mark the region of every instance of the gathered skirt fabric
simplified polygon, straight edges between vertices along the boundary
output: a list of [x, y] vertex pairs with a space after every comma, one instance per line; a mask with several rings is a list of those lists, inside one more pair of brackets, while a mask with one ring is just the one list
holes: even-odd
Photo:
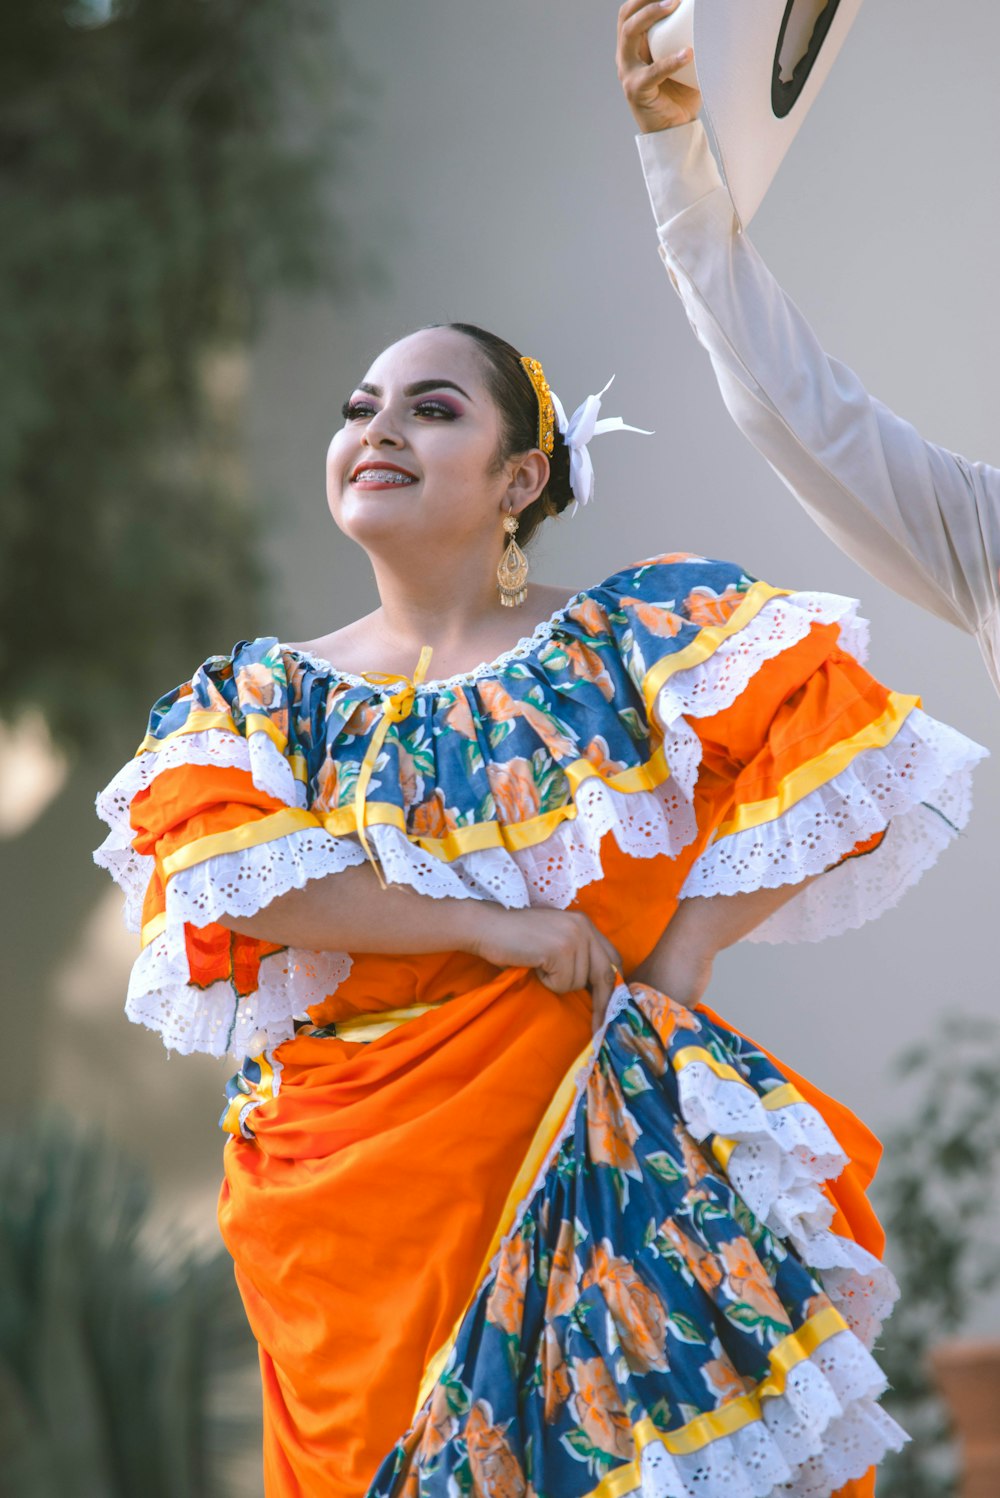
[[253, 1113], [254, 1139], [229, 1143], [220, 1218], [261, 1353], [265, 1410], [265, 1478], [268, 1498], [326, 1494], [395, 1498], [536, 1497], [541, 1498], [761, 1498], [775, 1491], [802, 1498], [871, 1494], [869, 1468], [904, 1437], [876, 1403], [885, 1381], [868, 1350], [894, 1292], [878, 1257], [879, 1232], [861, 1190], [873, 1165], [871, 1139], [857, 1121], [705, 1010], [694, 1014], [641, 984], [620, 991], [604, 1035], [592, 1042], [586, 996], [555, 997], [528, 973], [505, 972], [365, 1047], [306, 1032], [279, 1049], [280, 1096]]

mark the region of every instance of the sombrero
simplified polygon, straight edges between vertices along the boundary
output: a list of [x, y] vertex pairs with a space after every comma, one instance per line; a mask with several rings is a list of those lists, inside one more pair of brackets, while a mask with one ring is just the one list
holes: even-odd
[[676, 11], [650, 28], [649, 41], [654, 60], [693, 45], [695, 61], [676, 74], [677, 80], [699, 85], [728, 186], [741, 224], [747, 225], [761, 203], [785, 155], [818, 94], [859, 11], [863, 0], [682, 0]]

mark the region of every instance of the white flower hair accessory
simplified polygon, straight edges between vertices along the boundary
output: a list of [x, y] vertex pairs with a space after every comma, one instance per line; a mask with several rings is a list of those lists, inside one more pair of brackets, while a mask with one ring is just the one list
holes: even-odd
[[599, 393], [587, 397], [568, 420], [560, 399], [550, 390], [551, 399], [556, 415], [559, 431], [569, 450], [570, 460], [570, 485], [574, 499], [573, 514], [581, 503], [585, 505], [593, 498], [595, 486], [595, 474], [588, 447], [593, 438], [614, 431], [626, 431], [644, 435], [654, 435], [649, 431], [627, 424], [618, 416], [598, 419], [602, 400], [614, 380], [614, 375]]

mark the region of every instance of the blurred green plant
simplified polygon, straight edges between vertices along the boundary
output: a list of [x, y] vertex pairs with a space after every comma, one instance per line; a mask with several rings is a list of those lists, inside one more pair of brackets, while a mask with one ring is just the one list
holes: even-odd
[[231, 1261], [225, 1253], [191, 1255], [152, 1239], [150, 1196], [142, 1176], [111, 1145], [52, 1121], [0, 1135], [0, 1493], [28, 1498], [218, 1498], [234, 1489], [226, 1473], [233, 1459], [248, 1448], [259, 1461], [259, 1402], [253, 1341], [236, 1291]]
[[996, 1228], [1000, 1179], [1000, 1026], [990, 1021], [951, 1018], [930, 1041], [906, 1052], [898, 1066], [898, 1076], [913, 1088], [913, 1117], [888, 1135], [884, 1165], [877, 1181], [876, 1202], [888, 1232], [889, 1260], [900, 1282], [901, 1298], [885, 1330], [879, 1358], [893, 1387], [884, 1404], [913, 1437], [910, 1445], [880, 1468], [878, 1498], [950, 1498], [957, 1490], [956, 1466], [944, 1410], [930, 1382], [926, 1356], [935, 1342], [956, 1337], [969, 1328], [984, 1300], [1000, 1288], [1000, 1240]]
[[13, 718], [26, 706], [39, 706], [62, 743], [83, 747], [104, 736], [110, 723], [141, 719], [152, 683], [172, 684], [192, 663], [244, 631], [263, 574], [253, 518], [238, 481], [239, 354], [259, 322], [267, 298], [279, 289], [337, 288], [343, 264], [342, 235], [329, 207], [331, 179], [349, 123], [334, 0], [36, 0], [0, 8], [0, 186], [6, 226], [0, 241], [0, 315], [5, 351], [0, 378], [0, 713]]

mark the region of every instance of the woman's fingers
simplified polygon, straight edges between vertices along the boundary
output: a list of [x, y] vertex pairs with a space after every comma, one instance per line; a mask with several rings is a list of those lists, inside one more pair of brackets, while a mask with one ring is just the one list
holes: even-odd
[[651, 55], [647, 38], [649, 30], [657, 23], [675, 10], [681, 0], [651, 0], [628, 0], [619, 11], [619, 62], [628, 65], [651, 63]]

